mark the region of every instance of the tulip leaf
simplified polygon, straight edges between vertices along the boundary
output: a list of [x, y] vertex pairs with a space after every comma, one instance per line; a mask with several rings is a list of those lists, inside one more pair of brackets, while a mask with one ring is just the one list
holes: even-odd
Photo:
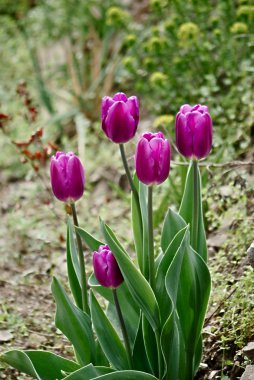
[[55, 320], [55, 324], [69, 340], [73, 344], [78, 360], [81, 365], [85, 365], [95, 361], [95, 343], [92, 328], [90, 317], [72, 303], [59, 281], [55, 278], [53, 278], [52, 287], [52, 291], [57, 307], [56, 315]]
[[76, 371], [81, 367], [77, 363], [63, 358], [50, 352], [38, 350], [39, 351], [30, 350], [24, 351], [16, 350], [12, 350], [5, 353], [0, 356], [0, 360], [6, 363], [20, 371], [25, 373], [39, 380], [52, 380], [65, 378], [64, 377], [63, 373], [70, 373]]
[[127, 370], [123, 371], [117, 371], [113, 373], [108, 374], [97, 377], [95, 378], [98, 380], [158, 380], [157, 378], [150, 374], [143, 372], [131, 370]]
[[67, 228], [67, 241], [66, 245], [67, 259], [67, 265], [68, 277], [71, 290], [72, 293], [76, 304], [81, 310], [82, 308], [82, 298], [80, 282], [80, 271], [75, 242], [73, 236], [73, 228], [70, 219], [68, 219]]
[[90, 364], [86, 366], [82, 368], [81, 368], [64, 378], [64, 380], [80, 380], [82, 379], [87, 380], [91, 380], [99, 377], [106, 374], [115, 372], [114, 371], [114, 369], [106, 367], [96, 367], [91, 364]]
[[182, 217], [177, 213], [170, 209], [169, 209], [167, 213], [164, 221], [161, 239], [161, 247], [164, 253], [165, 253], [168, 247], [177, 233], [186, 226], [186, 223]]
[[149, 364], [152, 369], [152, 373], [157, 376], [158, 374], [159, 376], [158, 363], [158, 354], [156, 340], [154, 332], [151, 326], [148, 322], [144, 315], [142, 315], [142, 327], [143, 335], [145, 350], [148, 360]]
[[[134, 344], [135, 337], [137, 333], [139, 320], [139, 309], [134, 301], [132, 295], [124, 281], [117, 289], [117, 293], [118, 297], [122, 310], [125, 310], [123, 317], [128, 330], [131, 346], [135, 345]], [[101, 286], [98, 282], [94, 274], [93, 273], [90, 277], [88, 282], [90, 287], [92, 288], [101, 295], [112, 305], [108, 307], [107, 316], [108, 316], [115, 327], [116, 327], [114, 321], [116, 320], [118, 321], [113, 297], [111, 289]], [[109, 309], [111, 314], [108, 314]]]
[[76, 227], [76, 230], [79, 234], [81, 238], [86, 244], [91, 251], [98, 251], [100, 245], [104, 245], [105, 244], [101, 242], [95, 238], [93, 236], [83, 229], [79, 227]]
[[115, 257], [117, 261], [127, 286], [130, 292], [137, 304], [143, 312], [151, 325], [154, 331], [160, 328], [160, 317], [158, 305], [154, 294], [152, 289], [149, 284], [145, 278], [134, 264], [124, 249], [120, 244], [113, 232], [104, 222], [101, 222], [102, 229], [106, 241]]
[[144, 341], [142, 325], [142, 314], [141, 312], [137, 334], [135, 339], [133, 351], [133, 355], [134, 369], [140, 371], [148, 372], [150, 373], [151, 372], [151, 368], [148, 360], [145, 348]]
[[146, 279], [149, 279], [149, 259], [148, 240], [148, 233], [149, 235], [148, 228], [148, 209], [147, 211], [148, 193], [147, 186], [140, 182], [139, 191], [139, 196], [141, 212], [142, 217], [143, 229], [143, 273]]
[[[190, 376], [194, 376], [194, 371], [197, 366], [197, 359], [200, 355], [200, 337], [208, 304], [211, 286], [211, 280], [209, 271], [207, 266], [203, 259], [191, 248], [189, 238], [189, 233], [187, 229], [183, 242], [175, 255], [167, 272], [165, 282], [167, 291], [179, 318], [179, 336], [182, 336], [184, 342], [186, 355], [186, 369]], [[185, 376], [181, 378], [185, 380]], [[195, 356], [196, 358], [194, 363]]]
[[169, 245], [164, 254], [161, 260], [157, 269], [156, 276], [156, 287], [155, 291], [157, 300], [159, 305], [162, 323], [164, 323], [168, 318], [172, 308], [172, 302], [167, 292], [165, 284], [165, 279], [168, 269], [173, 261], [174, 257], [177, 253], [178, 249], [180, 249], [182, 244], [185, 237], [187, 226], [180, 230], [175, 236]]
[[[192, 235], [192, 216], [194, 212], [194, 166], [192, 162], [191, 162], [189, 167], [188, 172], [186, 177], [185, 188], [182, 200], [179, 211], [179, 213], [186, 223], [190, 225], [191, 237]], [[205, 230], [204, 226], [202, 205], [201, 184], [201, 180], [200, 171], [198, 167], [198, 192], [199, 196], [198, 205], [198, 233], [197, 250], [198, 254], [202, 257], [205, 262], [207, 261], [207, 250]]]
[[[143, 272], [143, 264], [144, 266], [143, 259], [143, 226], [141, 212], [139, 197], [135, 197], [132, 191], [131, 204], [131, 208], [132, 224], [134, 239], [138, 263], [142, 274]], [[136, 189], [139, 189], [139, 182], [137, 177], [135, 174], [134, 178], [134, 182]]]
[[91, 312], [92, 320], [94, 328], [102, 349], [109, 361], [114, 367], [116, 369], [120, 369], [129, 368], [127, 356], [125, 349], [121, 341], [114, 328], [102, 309], [91, 290]]

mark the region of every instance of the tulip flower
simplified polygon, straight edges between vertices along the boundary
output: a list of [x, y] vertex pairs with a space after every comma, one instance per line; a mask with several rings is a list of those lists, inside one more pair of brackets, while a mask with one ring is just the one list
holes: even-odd
[[189, 158], [198, 159], [205, 158], [209, 153], [211, 149], [212, 143], [212, 120], [207, 106], [203, 106], [198, 104], [193, 107], [187, 104], [181, 107], [176, 117], [175, 127], [176, 131], [176, 144], [179, 151], [184, 157]]
[[85, 180], [85, 176], [84, 169], [81, 162], [78, 157], [71, 152], [67, 153], [57, 152], [55, 156], [52, 156], [50, 164], [50, 173], [52, 189], [54, 194], [60, 201], [67, 202], [74, 202], [81, 198], [83, 194], [84, 190]]
[[138, 177], [140, 181], [147, 185], [159, 184], [163, 182], [167, 179], [169, 173], [170, 167], [170, 145], [168, 140], [164, 138], [164, 136], [162, 132], [154, 133], [147, 132], [142, 135], [137, 145], [135, 157], [136, 167], [136, 172]]
[[102, 109], [101, 114], [102, 124], [102, 128], [107, 137], [112, 141], [119, 144], [125, 143], [133, 138], [136, 132], [139, 120], [139, 107], [138, 100], [136, 96], [132, 96], [128, 98], [124, 93], [117, 93], [112, 98], [107, 96], [102, 99]]
[[93, 262], [94, 272], [96, 277], [98, 281], [102, 286], [112, 288], [116, 288], [121, 285], [124, 280], [115, 258], [107, 245], [101, 245], [98, 250], [93, 253]]

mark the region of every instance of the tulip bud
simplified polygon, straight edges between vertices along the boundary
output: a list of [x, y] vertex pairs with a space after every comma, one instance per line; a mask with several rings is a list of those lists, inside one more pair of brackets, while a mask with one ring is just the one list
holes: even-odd
[[162, 132], [154, 133], [147, 132], [142, 135], [137, 145], [135, 157], [136, 167], [136, 172], [138, 177], [140, 181], [147, 185], [159, 184], [163, 182], [167, 179], [169, 173], [170, 167], [170, 145], [168, 140], [164, 138], [164, 136]]
[[101, 245], [98, 250], [93, 253], [93, 262], [94, 272], [96, 277], [98, 281], [102, 286], [112, 288], [116, 288], [121, 285], [124, 280], [116, 260], [109, 248], [108, 245]]
[[128, 98], [124, 93], [116, 93], [113, 98], [107, 96], [102, 99], [102, 110], [101, 114], [102, 122], [102, 128], [105, 133], [110, 140], [118, 144], [126, 142], [133, 138], [136, 132], [139, 120], [139, 107], [138, 100], [136, 96], [132, 96]]
[[69, 152], [70, 153], [57, 152], [56, 155], [51, 157], [50, 168], [50, 173], [52, 189], [55, 197], [64, 202], [72, 202], [76, 201], [82, 197], [84, 191], [85, 181], [85, 176], [84, 169], [78, 157], [73, 154], [75, 153]]
[[200, 159], [206, 157], [209, 153], [211, 149], [212, 143], [212, 120], [207, 106], [203, 106], [198, 104], [193, 107], [187, 104], [181, 107], [176, 117], [175, 127], [176, 131], [176, 144], [179, 151], [182, 155], [188, 158], [193, 158]]

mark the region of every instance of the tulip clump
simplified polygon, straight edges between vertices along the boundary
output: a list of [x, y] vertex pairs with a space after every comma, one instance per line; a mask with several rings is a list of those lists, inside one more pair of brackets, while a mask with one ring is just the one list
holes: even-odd
[[[211, 287], [211, 280], [207, 262], [207, 252], [202, 210], [201, 179], [198, 160], [204, 158], [209, 154], [212, 144], [212, 119], [205, 105], [183, 105], [176, 117], [176, 144], [180, 154], [191, 160], [185, 182], [181, 205], [177, 213], [176, 207], [168, 208], [158, 242], [154, 245], [153, 206], [153, 189], [167, 180], [170, 170], [171, 149], [169, 141], [162, 132], [145, 132], [139, 138], [136, 148], [134, 167], [137, 173], [132, 173], [123, 145], [135, 137], [139, 120], [139, 107], [137, 96], [128, 97], [123, 93], [117, 93], [112, 98], [107, 96], [102, 99], [102, 130], [110, 140], [119, 145], [122, 161], [131, 189], [131, 203], [133, 242], [127, 251], [110, 227], [101, 219], [100, 224], [102, 241], [79, 226], [75, 202], [83, 196], [85, 182], [85, 170], [78, 157], [71, 153], [58, 152], [51, 158], [50, 171], [52, 190], [56, 198], [70, 206], [67, 225], [66, 258], [70, 296], [58, 279], [53, 278], [52, 291], [57, 307], [55, 323], [73, 346], [73, 360], [68, 360], [47, 351], [26, 351], [12, 350], [2, 355], [0, 359], [40, 380], [66, 379], [137, 380], [193, 380], [198, 370], [202, 354], [202, 330]], [[88, 274], [85, 264], [84, 248], [87, 256], [93, 260], [93, 272]]]

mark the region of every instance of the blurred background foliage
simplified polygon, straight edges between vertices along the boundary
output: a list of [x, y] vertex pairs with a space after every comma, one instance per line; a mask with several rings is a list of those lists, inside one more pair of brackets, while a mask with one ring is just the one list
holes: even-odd
[[1, 57], [0, 72], [1, 86], [0, 93], [1, 111], [12, 114], [13, 124], [19, 126], [25, 122], [20, 115], [20, 100], [16, 93], [16, 86], [21, 79], [26, 81], [40, 109], [38, 124], [45, 126], [48, 136], [61, 143], [64, 131], [71, 136], [86, 126], [99, 120], [101, 96], [120, 90], [138, 94], [141, 100], [143, 115], [152, 118], [154, 128], [163, 127], [172, 139], [174, 135], [174, 116], [182, 103], [206, 103], [210, 108], [215, 125], [214, 142], [214, 160], [229, 160], [244, 153], [253, 141], [254, 129], [253, 91], [254, 79], [253, 67], [254, 53], [254, 2], [243, 0], [206, 1], [200, 0], [149, 0], [139, 2], [112, 0], [53, 0], [23, 0], [16, 2], [9, 0], [2, 0], [0, 6], [0, 53]]

